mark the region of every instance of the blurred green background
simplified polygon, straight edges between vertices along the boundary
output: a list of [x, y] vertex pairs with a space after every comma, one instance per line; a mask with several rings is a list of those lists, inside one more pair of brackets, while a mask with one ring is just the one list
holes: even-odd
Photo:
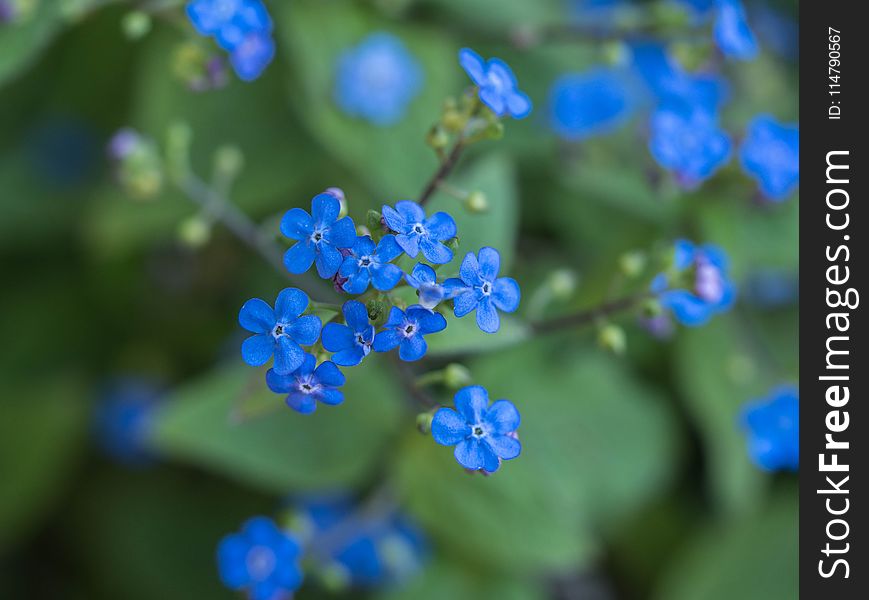
[[[218, 582], [213, 553], [218, 540], [252, 514], [273, 514], [286, 495], [339, 488], [364, 493], [385, 478], [395, 484], [403, 508], [421, 524], [433, 547], [428, 567], [405, 587], [366, 595], [391, 598], [784, 599], [797, 597], [797, 477], [764, 474], [749, 462], [737, 420], [741, 405], [777, 384], [798, 381], [797, 300], [767, 306], [743, 292], [736, 308], [699, 329], [680, 329], [671, 340], [656, 341], [631, 318], [618, 321], [627, 331], [627, 354], [616, 358], [598, 346], [594, 327], [532, 340], [517, 321], [490, 338], [455, 322], [432, 346], [435, 366], [458, 355], [494, 398], [509, 397], [522, 413], [523, 454], [492, 477], [467, 476], [450, 453], [416, 431], [403, 393], [386, 361], [372, 361], [349, 376], [345, 405], [304, 416], [282, 410], [262, 417], [236, 418], [238, 410], [279, 402], [238, 358], [237, 308], [249, 297], [273, 298], [286, 281], [222, 228], [201, 248], [185, 244], [177, 232], [197, 209], [168, 185], [154, 199], [131, 200], [114, 182], [103, 148], [114, 130], [129, 125], [162, 143], [169, 125], [180, 120], [192, 126], [194, 168], [207, 175], [216, 148], [229, 143], [244, 151], [245, 162], [232, 201], [276, 233], [278, 216], [331, 185], [345, 189], [353, 216], [361, 221], [367, 209], [417, 195], [438, 164], [424, 140], [446, 96], [459, 94], [467, 82], [454, 57], [465, 44], [508, 61], [538, 108], [528, 120], [507, 123], [505, 139], [475, 145], [451, 181], [486, 193], [493, 208], [486, 215], [468, 216], [444, 193], [431, 206], [457, 213], [463, 251], [495, 245], [505, 257], [502, 270], [520, 281], [526, 302], [557, 268], [577, 273], [576, 294], [547, 309], [553, 314], [596, 304], [605, 296], [624, 252], [651, 249], [682, 235], [726, 248], [741, 291], [761, 272], [797, 277], [798, 198], [770, 206], [754, 202], [754, 187], [733, 162], [698, 191], [680, 194], [659, 183], [637, 119], [613, 134], [568, 147], [546, 130], [546, 91], [557, 75], [602, 63], [606, 48], [594, 41], [559, 41], [519, 50], [497, 32], [566, 18], [563, 1], [425, 0], [289, 0], [268, 2], [276, 27], [277, 57], [258, 81], [203, 93], [192, 92], [173, 74], [176, 52], [191, 32], [159, 20], [142, 40], [127, 40], [121, 24], [134, 2], [42, 1], [26, 23], [0, 25], [0, 269], [0, 598], [231, 599]], [[341, 115], [330, 101], [332, 66], [339, 51], [378, 29], [399, 35], [423, 66], [426, 85], [399, 125], [381, 129]], [[147, 469], [124, 469], [95, 451], [90, 420], [101, 384], [120, 373], [147, 376], [169, 390], [168, 405], [158, 422], [155, 444], [163, 458]], [[723, 113], [724, 125], [736, 132], [758, 111], [797, 119], [797, 62], [765, 49], [756, 61], [724, 66], [734, 91]], [[307, 585], [298, 598], [333, 597], [315, 585]], [[776, 8], [795, 20], [795, 5], [785, 2]]]

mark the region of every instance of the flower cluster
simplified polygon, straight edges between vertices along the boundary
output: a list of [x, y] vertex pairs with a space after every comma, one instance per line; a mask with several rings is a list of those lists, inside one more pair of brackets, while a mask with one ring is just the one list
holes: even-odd
[[463, 48], [459, 53], [459, 62], [478, 89], [478, 94], [480, 101], [499, 117], [509, 115], [514, 118], [519, 119], [526, 117], [532, 111], [532, 103], [529, 97], [518, 88], [517, 80], [511, 68], [503, 60], [496, 58], [485, 60], [476, 52], [468, 48]]
[[689, 326], [698, 326], [704, 324], [714, 315], [729, 309], [735, 299], [735, 288], [729, 277], [727, 258], [723, 250], [716, 246], [710, 245], [697, 246], [688, 240], [678, 240], [675, 245], [672, 268], [669, 272], [658, 274], [651, 284], [651, 290], [658, 298], [662, 307], [671, 312], [680, 323]]
[[747, 436], [749, 456], [761, 468], [768, 471], [787, 470], [797, 470], [799, 466], [799, 391], [794, 387], [784, 386], [775, 389], [765, 398], [748, 403], [741, 414], [741, 425]]
[[230, 62], [239, 78], [245, 81], [250, 81], [259, 77], [274, 57], [275, 45], [272, 35], [273, 24], [270, 16], [262, 0], [191, 0], [187, 5], [186, 10], [189, 20], [198, 33], [204, 36], [211, 36], [223, 50], [229, 53]]

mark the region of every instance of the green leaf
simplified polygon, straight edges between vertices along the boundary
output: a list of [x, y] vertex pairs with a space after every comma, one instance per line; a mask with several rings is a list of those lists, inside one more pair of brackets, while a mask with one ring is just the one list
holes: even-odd
[[[345, 403], [338, 407], [320, 406], [313, 415], [298, 414], [283, 405], [283, 396], [271, 393], [266, 387], [262, 371], [242, 366], [224, 367], [177, 391], [158, 417], [153, 442], [157, 449], [169, 456], [213, 470], [266, 490], [283, 493], [291, 489], [357, 485], [377, 469], [382, 452], [390, 445], [401, 411], [401, 394], [380, 358], [371, 356], [360, 369], [346, 369]], [[244, 420], [239, 418], [246, 405], [262, 406], [271, 401], [277, 409], [266, 416]]]
[[415, 435], [407, 440], [397, 462], [397, 478], [407, 506], [450, 555], [516, 574], [571, 567], [589, 560], [598, 548], [600, 531], [639, 507], [667, 483], [673, 470], [674, 433], [671, 418], [660, 396], [635, 380], [623, 366], [600, 354], [558, 349], [549, 344], [534, 342], [513, 350], [492, 354], [469, 365], [478, 383], [488, 388], [492, 400], [505, 397], [515, 402], [523, 418], [518, 432], [523, 444], [523, 455], [504, 464], [494, 476], [469, 475], [455, 462], [452, 449], [436, 445], [430, 437]]
[[459, 248], [453, 261], [438, 270], [439, 277], [457, 276], [462, 259], [469, 252], [477, 253], [484, 245], [496, 248], [501, 255], [500, 276], [509, 276], [514, 256], [519, 222], [519, 202], [515, 170], [512, 160], [503, 154], [490, 154], [474, 162], [451, 183], [467, 191], [481, 190], [487, 197], [490, 207], [486, 213], [472, 214], [465, 209], [459, 200], [444, 193], [437, 194], [427, 207], [427, 213], [445, 211], [454, 217], [458, 230]]
[[547, 597], [536, 582], [484, 571], [469, 567], [463, 562], [451, 561], [445, 557], [433, 561], [416, 577], [395, 591], [385, 595], [385, 600], [442, 600], [446, 598], [496, 598], [500, 600], [542, 600]]
[[[416, 197], [437, 166], [434, 152], [424, 143], [428, 127], [439, 119], [444, 96], [461, 92], [461, 70], [457, 62], [458, 46], [433, 29], [388, 20], [356, 3], [344, 1], [295, 0], [271, 6], [277, 25], [278, 45], [292, 65], [296, 78], [288, 83], [290, 98], [297, 111], [314, 136], [333, 154], [355, 171], [377, 193], [376, 202], [389, 202]], [[424, 83], [420, 95], [412, 100], [403, 119], [393, 126], [379, 127], [343, 114], [333, 102], [333, 86], [336, 60], [343, 51], [359, 43], [369, 34], [383, 29], [399, 37], [423, 68]]]
[[798, 582], [799, 534], [797, 496], [795, 489], [786, 494], [782, 494], [762, 513], [726, 526], [719, 525], [702, 532], [687, 548], [681, 558], [675, 562], [655, 597], [664, 600], [763, 600], [799, 597]]
[[734, 314], [720, 315], [701, 328], [687, 328], [681, 332], [676, 349], [674, 362], [689, 414], [699, 428], [708, 462], [707, 470], [709, 494], [717, 509], [729, 513], [740, 513], [757, 505], [764, 491], [765, 476], [748, 459], [744, 434], [738, 425], [740, 411], [745, 402], [761, 396], [774, 381], [770, 380], [746, 324]]
[[5, 84], [19, 73], [31, 65], [54, 37], [61, 29], [63, 24], [60, 7], [61, 2], [55, 1], [42, 1], [37, 3], [37, 8], [34, 13], [25, 17], [22, 22], [3, 25], [0, 30], [0, 85]]
[[498, 332], [494, 334], [485, 333], [477, 326], [474, 313], [468, 315], [462, 318], [457, 318], [450, 312], [445, 312], [448, 327], [442, 332], [425, 337], [428, 344], [427, 356], [446, 356], [487, 352], [514, 345], [527, 339], [530, 334], [528, 326], [518, 318], [508, 315], [501, 314], [501, 326]]
[[77, 384], [67, 378], [55, 379], [44, 382], [29, 380], [25, 383], [13, 384], [4, 376], [0, 392], [0, 479], [6, 492], [0, 495], [0, 550], [10, 545], [28, 532], [39, 518], [44, 515], [60, 500], [63, 488], [70, 480], [80, 457], [81, 443], [86, 426], [87, 405], [77, 393]]

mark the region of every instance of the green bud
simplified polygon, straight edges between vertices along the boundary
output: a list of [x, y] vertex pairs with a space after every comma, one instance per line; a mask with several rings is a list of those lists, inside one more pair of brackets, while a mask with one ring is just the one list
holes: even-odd
[[134, 41], [142, 39], [151, 31], [152, 25], [152, 21], [150, 15], [142, 11], [136, 10], [128, 13], [122, 18], [122, 30], [127, 39]]
[[606, 324], [600, 331], [598, 337], [598, 342], [602, 348], [616, 355], [623, 355], [626, 350], [627, 342], [624, 330], [619, 326], [612, 324]]
[[369, 318], [376, 327], [381, 325], [386, 322], [391, 305], [383, 299], [383, 297], [378, 295], [367, 302], [366, 307]]
[[458, 250], [459, 246], [459, 241], [458, 237], [455, 237], [448, 240], [447, 241], [443, 243], [454, 252]]
[[482, 191], [477, 190], [468, 194], [464, 200], [465, 207], [470, 212], [474, 214], [479, 214], [487, 212], [489, 208], [488, 200], [486, 196]]
[[427, 412], [418, 414], [416, 418], [416, 426], [419, 432], [426, 435], [430, 433], [431, 429], [431, 425], [433, 420], [433, 416], [432, 412]]
[[456, 390], [472, 384], [472, 378], [470, 370], [466, 367], [457, 363], [449, 363], [444, 369], [444, 384], [449, 388]]
[[664, 311], [658, 299], [650, 298], [642, 303], [641, 309], [642, 315], [648, 318], [658, 317]]
[[239, 174], [243, 167], [244, 163], [244, 156], [241, 150], [237, 146], [231, 145], [220, 146], [215, 152], [214, 157], [214, 167], [217, 174], [221, 177], [227, 179], [233, 179]]
[[443, 150], [448, 146], [450, 138], [448, 134], [441, 125], [434, 125], [429, 131], [426, 138], [426, 143], [435, 150]]
[[178, 228], [178, 236], [181, 242], [189, 247], [194, 249], [202, 247], [209, 241], [211, 234], [211, 226], [201, 215], [195, 215], [181, 221]]
[[366, 226], [362, 225], [357, 225], [356, 228], [356, 232], [357, 236], [367, 236], [371, 237], [371, 232]]
[[577, 285], [577, 277], [574, 271], [564, 268], [553, 271], [549, 277], [549, 285], [553, 298], [560, 301], [568, 300], [575, 292]]
[[366, 219], [365, 223], [368, 229], [373, 232], [376, 231], [382, 231], [383, 225], [382, 216], [380, 212], [375, 210], [368, 210], [366, 214]]
[[336, 593], [347, 590], [351, 582], [351, 577], [346, 567], [336, 562], [331, 562], [320, 567], [317, 572], [317, 576], [324, 588], [329, 592]]
[[467, 115], [457, 110], [448, 110], [443, 113], [441, 120], [441, 125], [447, 132], [456, 133], [462, 131], [465, 127], [468, 121]]
[[646, 262], [646, 257], [644, 253], [638, 251], [634, 251], [622, 255], [619, 259], [619, 269], [625, 276], [631, 278], [636, 277], [642, 273], [645, 268]]

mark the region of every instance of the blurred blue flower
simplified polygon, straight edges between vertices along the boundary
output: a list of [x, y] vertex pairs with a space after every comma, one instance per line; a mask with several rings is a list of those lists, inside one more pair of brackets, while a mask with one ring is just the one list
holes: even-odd
[[497, 471], [502, 461], [516, 458], [521, 453], [521, 444], [516, 435], [520, 422], [520, 416], [515, 406], [507, 400], [499, 400], [490, 405], [487, 391], [482, 386], [468, 386], [455, 393], [454, 401], [456, 409], [448, 408], [441, 408], [435, 413], [431, 426], [431, 432], [434, 439], [438, 444], [455, 447], [454, 456], [465, 469], [476, 470], [482, 469], [489, 473]]
[[645, 84], [657, 105], [683, 110], [702, 110], [713, 114], [726, 98], [728, 91], [726, 81], [716, 74], [710, 73], [688, 73], [668, 54], [665, 46], [656, 42], [641, 42], [631, 45], [631, 52], [633, 68], [639, 77]]
[[741, 146], [739, 153], [740, 163], [745, 171], [758, 181], [762, 193], [771, 200], [780, 201], [788, 197], [799, 184], [799, 124], [781, 124], [769, 115], [758, 115], [749, 124], [746, 137]]
[[356, 366], [370, 353], [376, 329], [370, 324], [367, 310], [364, 304], [353, 299], [344, 303], [342, 310], [346, 324], [331, 322], [325, 325], [322, 332], [322, 344], [327, 351], [335, 353], [331, 358], [334, 363], [341, 366]]
[[758, 53], [758, 46], [756, 38], [748, 23], [744, 7], [741, 0], [718, 0], [718, 12], [714, 26], [713, 35], [716, 44], [724, 55], [741, 60], [750, 60], [756, 57]]
[[[426, 541], [421, 531], [402, 514], [394, 512], [370, 516], [345, 497], [311, 499], [303, 503], [299, 511], [299, 517], [303, 522], [305, 531], [318, 555], [325, 555], [326, 567], [342, 576], [349, 585], [368, 588], [399, 583], [418, 571], [427, 553]], [[317, 543], [325, 540], [337, 540], [323, 551]], [[339, 530], [343, 533], [339, 538], [332, 537], [332, 533]]]
[[765, 46], [784, 58], [792, 60], [798, 59], [799, 49], [799, 27], [797, 22], [794, 18], [767, 5], [752, 7], [752, 16], [754, 27]]
[[272, 37], [273, 22], [262, 0], [192, 0], [187, 4], [186, 12], [192, 25], [201, 35], [214, 37], [219, 46], [230, 54], [230, 61], [241, 80], [249, 81], [255, 79], [261, 74], [274, 57], [275, 47]]
[[161, 393], [155, 385], [146, 379], [131, 377], [123, 377], [108, 383], [102, 392], [95, 408], [93, 425], [96, 442], [107, 456], [127, 466], [143, 466], [151, 463], [153, 456], [147, 444], [153, 422], [154, 413], [161, 404]]
[[423, 209], [420, 205], [412, 201], [400, 201], [395, 204], [395, 209], [385, 204], [382, 208], [383, 219], [390, 230], [396, 233], [395, 240], [408, 256], [415, 258], [421, 250], [425, 258], [433, 264], [444, 264], [450, 262], [453, 257], [453, 251], [442, 243], [456, 236], [457, 231], [455, 222], [451, 216], [444, 212], [437, 212], [428, 219]]
[[663, 273], [658, 275], [651, 284], [651, 291], [657, 295], [662, 306], [672, 312], [676, 319], [686, 326], [698, 326], [704, 324], [713, 316], [730, 308], [735, 298], [735, 288], [729, 277], [727, 257], [721, 248], [711, 245], [697, 246], [686, 240], [678, 240], [675, 245], [673, 265], [678, 286], [686, 277], [691, 280], [691, 289], [673, 288], [673, 283], [668, 275]]
[[424, 339], [425, 335], [442, 331], [447, 325], [445, 318], [439, 313], [415, 305], [408, 308], [406, 312], [394, 306], [391, 309], [383, 330], [376, 334], [373, 345], [374, 350], [378, 352], [387, 352], [398, 346], [400, 360], [409, 361], [414, 361], [423, 357], [427, 350], [427, 345]]
[[549, 91], [549, 118], [551, 126], [558, 135], [565, 139], [572, 140], [581, 139], [609, 132], [628, 119], [635, 105], [631, 89], [625, 78], [615, 70], [607, 69], [597, 69], [586, 73], [564, 75], [555, 81]]
[[266, 374], [266, 383], [270, 390], [279, 394], [287, 394], [286, 405], [302, 414], [309, 414], [315, 412], [318, 402], [330, 405], [337, 405], [342, 403], [344, 399], [343, 392], [337, 389], [345, 384], [345, 377], [334, 363], [330, 361], [326, 361], [317, 366], [315, 356], [305, 353], [302, 364], [292, 373], [287, 375], [280, 375], [270, 368]]
[[519, 119], [523, 118], [531, 112], [532, 106], [530, 98], [523, 92], [519, 90], [516, 78], [509, 66], [499, 58], [492, 58], [485, 62], [479, 54], [470, 49], [464, 48], [459, 51], [459, 63], [479, 89], [479, 99], [499, 117], [508, 114], [514, 118]]
[[397, 36], [382, 31], [368, 36], [358, 45], [344, 51], [338, 59], [333, 94], [336, 103], [348, 115], [360, 117], [380, 126], [396, 124], [404, 115], [410, 102], [420, 93], [423, 81], [423, 72], [419, 63]]
[[449, 298], [443, 286], [437, 283], [436, 273], [432, 267], [422, 263], [417, 263], [411, 273], [405, 276], [407, 283], [416, 290], [420, 306], [430, 310], [435, 308], [441, 301]]
[[303, 575], [298, 563], [301, 552], [300, 546], [295, 539], [283, 531], [268, 517], [253, 517], [245, 523], [239, 533], [228, 535], [221, 540], [217, 549], [217, 557], [219, 573], [222, 583], [229, 588], [235, 590], [244, 590], [250, 600], [278, 600], [289, 597], [301, 584]]
[[370, 236], [357, 236], [355, 243], [351, 248], [351, 254], [344, 258], [339, 271], [339, 275], [347, 280], [341, 285], [345, 291], [351, 294], [360, 294], [366, 291], [370, 282], [378, 291], [387, 291], [392, 289], [402, 278], [404, 274], [398, 266], [389, 263], [402, 253], [402, 249], [397, 243], [393, 235], [385, 235], [376, 245]]
[[794, 305], [799, 301], [799, 279], [797, 273], [778, 269], [764, 268], [752, 271], [747, 277], [744, 286], [744, 293], [740, 294], [749, 303], [762, 308], [776, 308]]
[[262, 366], [274, 355], [274, 369], [279, 374], [290, 374], [302, 365], [305, 355], [300, 345], [310, 345], [315, 343], [319, 337], [321, 326], [320, 318], [314, 315], [302, 315], [309, 303], [309, 299], [301, 290], [294, 288], [286, 288], [278, 294], [274, 310], [264, 301], [258, 298], [248, 300], [242, 307], [239, 314], [239, 323], [245, 329], [255, 334], [244, 341], [242, 345], [242, 356], [245, 362], [252, 366]]
[[749, 457], [761, 468], [768, 471], [790, 470], [795, 472], [799, 466], [799, 390], [791, 386], [782, 386], [772, 390], [767, 397], [747, 403], [741, 414], [741, 425], [747, 436]]
[[661, 166], [673, 172], [681, 185], [688, 188], [695, 187], [713, 175], [715, 171], [729, 160], [731, 149], [730, 139], [726, 132], [720, 128], [714, 115], [702, 110], [685, 111], [662, 108], [653, 113], [651, 120], [651, 135], [649, 145], [652, 155]]
[[476, 256], [471, 252], [467, 253], [460, 267], [460, 278], [452, 278], [444, 281], [444, 290], [452, 297], [455, 317], [463, 317], [476, 309], [476, 322], [481, 330], [488, 333], [495, 333], [501, 327], [498, 312], [514, 312], [518, 308], [520, 301], [520, 289], [518, 283], [510, 277], [498, 278], [500, 266], [500, 254], [495, 248], [483, 247]]
[[290, 209], [284, 216], [281, 222], [280, 229], [285, 236], [298, 241], [284, 254], [284, 264], [290, 273], [299, 274], [306, 272], [314, 262], [320, 277], [328, 279], [336, 274], [344, 259], [340, 249], [347, 249], [353, 246], [357, 238], [355, 227], [350, 217], [338, 218], [341, 209], [339, 200], [333, 193], [320, 193], [312, 199], [311, 215], [301, 208]]
[[707, 14], [715, 4], [717, 0], [676, 0], [676, 2], [690, 9], [699, 15]]

